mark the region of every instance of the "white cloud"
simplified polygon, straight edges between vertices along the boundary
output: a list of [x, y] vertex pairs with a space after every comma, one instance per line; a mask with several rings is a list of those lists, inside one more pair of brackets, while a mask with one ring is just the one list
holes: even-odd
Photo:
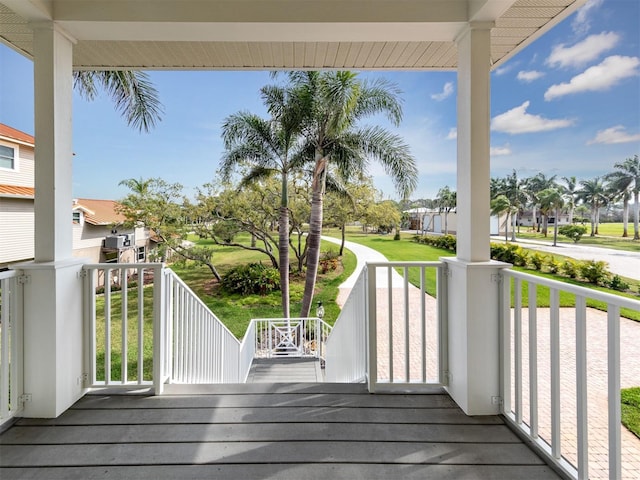
[[518, 80], [528, 83], [530, 83], [544, 76], [546, 74], [543, 72], [541, 72], [533, 70], [534, 71], [522, 71], [518, 72], [517, 77]]
[[437, 94], [433, 94], [432, 93], [431, 98], [437, 101], [441, 101], [447, 98], [453, 94], [454, 90], [454, 86], [453, 82], [447, 82], [444, 86], [442, 92]]
[[633, 142], [640, 142], [640, 133], [632, 134], [627, 133], [625, 127], [621, 125], [617, 125], [597, 132], [595, 137], [587, 142], [588, 145], [595, 144], [613, 144]]
[[599, 57], [603, 53], [615, 47], [620, 40], [620, 36], [614, 32], [603, 32], [599, 34], [591, 35], [582, 41], [572, 46], [567, 47], [563, 44], [558, 45], [553, 48], [551, 53], [545, 62], [550, 66], [563, 68], [570, 67], [579, 67], [583, 66]]
[[606, 90], [617, 84], [624, 79], [639, 75], [640, 58], [615, 55], [608, 57], [598, 65], [590, 67], [582, 73], [574, 77], [567, 83], [556, 84], [551, 86], [545, 93], [544, 98], [548, 101], [565, 95], [590, 91], [601, 91]]
[[576, 16], [572, 22], [572, 28], [575, 33], [580, 34], [586, 34], [589, 30], [591, 26], [590, 19], [589, 17], [591, 12], [599, 7], [603, 2], [603, 0], [589, 0], [585, 5], [578, 10]]
[[491, 120], [491, 130], [501, 132], [512, 134], [529, 133], [554, 130], [571, 126], [574, 122], [569, 119], [548, 119], [538, 115], [533, 115], [525, 112], [530, 105], [530, 101], [526, 101], [521, 105], [510, 110], [495, 117]]
[[457, 139], [457, 129], [458, 128], [454, 127], [450, 129], [448, 134], [446, 138], [448, 140], [453, 140]]
[[490, 154], [492, 157], [495, 156], [502, 156], [509, 155], [513, 152], [512, 151], [509, 144], [506, 144], [500, 147], [491, 147], [490, 150]]

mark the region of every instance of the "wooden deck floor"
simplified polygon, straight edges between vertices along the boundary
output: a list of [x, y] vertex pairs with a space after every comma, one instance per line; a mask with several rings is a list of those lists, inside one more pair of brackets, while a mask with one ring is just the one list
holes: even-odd
[[467, 417], [443, 391], [425, 395], [370, 395], [361, 384], [296, 383], [284, 384], [255, 383], [238, 385], [192, 386], [169, 385], [164, 396], [94, 394], [86, 396], [56, 420], [22, 419], [0, 436], [0, 479], [192, 479], [199, 478], [232, 479], [270, 478], [285, 479], [474, 479], [545, 479], [558, 478], [554, 472], [510, 431], [497, 416]]

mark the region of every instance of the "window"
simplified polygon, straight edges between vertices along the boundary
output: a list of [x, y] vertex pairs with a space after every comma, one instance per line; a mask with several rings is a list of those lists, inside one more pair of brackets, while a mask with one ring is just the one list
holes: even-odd
[[137, 252], [137, 261], [140, 262], [144, 262], [145, 260], [145, 247], [143, 246], [139, 246]]
[[15, 154], [16, 150], [14, 148], [4, 145], [0, 145], [0, 168], [10, 169], [14, 170], [16, 166], [15, 158]]
[[75, 224], [80, 224], [81, 222], [81, 212], [79, 211], [74, 211], [72, 212], [73, 222]]

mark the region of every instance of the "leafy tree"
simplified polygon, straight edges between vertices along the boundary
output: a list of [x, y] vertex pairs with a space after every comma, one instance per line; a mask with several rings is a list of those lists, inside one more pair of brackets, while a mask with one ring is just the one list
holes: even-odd
[[313, 157], [312, 197], [308, 244], [307, 267], [305, 286], [300, 316], [308, 317], [312, 303], [320, 255], [320, 241], [323, 219], [323, 203], [329, 162], [333, 163], [343, 179], [351, 178], [354, 172], [364, 172], [371, 158], [381, 163], [394, 182], [397, 189], [403, 198], [407, 198], [417, 184], [417, 167], [408, 147], [399, 137], [378, 126], [360, 127], [357, 123], [364, 118], [380, 113], [385, 114], [392, 123], [399, 124], [402, 114], [399, 92], [395, 86], [383, 80], [368, 82], [359, 80], [356, 73], [347, 71], [302, 71], [288, 73], [288, 84], [285, 88], [300, 99], [306, 113], [303, 132], [309, 157]]
[[637, 154], [632, 158], [628, 158], [623, 162], [614, 164], [615, 171], [607, 175], [606, 178], [614, 187], [615, 191], [623, 194], [624, 208], [624, 219], [625, 227], [623, 237], [628, 236], [626, 225], [628, 217], [628, 197], [625, 193], [632, 193], [634, 200], [634, 240], [640, 240], [639, 220], [640, 182], [640, 160]]
[[130, 227], [143, 226], [151, 231], [160, 241], [162, 245], [162, 254], [160, 260], [165, 261], [164, 253], [168, 250], [176, 253], [185, 258], [193, 260], [207, 266], [218, 281], [222, 280], [212, 261], [213, 250], [202, 247], [194, 247], [188, 246], [183, 242], [186, 236], [185, 221], [185, 210], [183, 205], [182, 186], [178, 183], [170, 184], [159, 178], [141, 179], [124, 179], [120, 183], [132, 191], [119, 202], [118, 211], [125, 216], [125, 225]]
[[86, 99], [92, 101], [98, 94], [98, 86], [102, 87], [115, 103], [116, 108], [125, 118], [128, 125], [132, 126], [142, 132], [149, 132], [161, 118], [163, 107], [159, 99], [158, 93], [145, 72], [137, 71], [75, 71], [73, 75], [74, 81], [74, 88]]
[[271, 119], [264, 119], [247, 112], [239, 112], [226, 118], [222, 127], [222, 135], [226, 150], [223, 156], [220, 170], [224, 180], [228, 180], [233, 171], [240, 166], [248, 166], [249, 170], [243, 177], [240, 183], [242, 189], [252, 182], [276, 175], [280, 177], [281, 187], [280, 204], [278, 224], [279, 237], [278, 244], [280, 284], [284, 319], [290, 317], [289, 274], [289, 177], [292, 172], [300, 169], [304, 160], [302, 156], [297, 155], [299, 147], [298, 137], [302, 127], [302, 103], [296, 96], [296, 90], [287, 90], [273, 86], [262, 88], [262, 97], [271, 115]]

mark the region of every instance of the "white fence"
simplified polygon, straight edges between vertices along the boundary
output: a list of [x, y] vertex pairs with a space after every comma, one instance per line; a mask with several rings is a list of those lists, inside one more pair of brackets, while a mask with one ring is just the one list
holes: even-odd
[[334, 332], [328, 342], [327, 363], [327, 381], [359, 381], [366, 377], [370, 391], [387, 390], [406, 390], [419, 391], [422, 386], [445, 385], [447, 368], [446, 282], [444, 276], [446, 265], [442, 262], [386, 262], [382, 263], [368, 263], [359, 278], [335, 326]]
[[[325, 342], [331, 327], [318, 318], [266, 319], [251, 320], [242, 344], [176, 274], [159, 263], [145, 264], [97, 264], [84, 266], [85, 276], [86, 365], [87, 387], [125, 387], [135, 385], [153, 385], [157, 394], [162, 393], [164, 383], [237, 383], [246, 381], [254, 356], [268, 357], [285, 355], [323, 358]], [[98, 277], [107, 279], [104, 286], [97, 287]]]
[[20, 272], [14, 271], [0, 272], [0, 426], [22, 410], [23, 400], [23, 369], [22, 356], [23, 334], [23, 292]]
[[[516, 428], [531, 439], [548, 458], [572, 477], [585, 479], [596, 475], [601, 478], [622, 478], [621, 463], [620, 382], [621, 364], [620, 349], [621, 309], [640, 311], [640, 301], [605, 293], [510, 270], [503, 270], [501, 346], [503, 362], [501, 367], [503, 414]], [[600, 302], [606, 312], [587, 308], [592, 301]], [[549, 308], [540, 308], [538, 298], [546, 297], [548, 290]], [[608, 472], [594, 472], [602, 462], [606, 458]], [[559, 307], [567, 302], [575, 306], [567, 308]]]
[[[255, 341], [254, 356], [258, 358], [268, 358], [288, 356], [293, 357], [305, 357], [324, 358], [325, 343], [331, 329], [327, 323], [318, 318], [286, 318], [253, 319], [247, 332], [252, 329]], [[245, 337], [249, 337], [248, 333]]]
[[327, 382], [334, 382], [349, 383], [365, 381], [367, 376], [367, 316], [365, 307], [367, 303], [367, 275], [365, 267], [360, 274], [351, 291], [337, 319], [326, 343], [326, 357], [325, 378]]

